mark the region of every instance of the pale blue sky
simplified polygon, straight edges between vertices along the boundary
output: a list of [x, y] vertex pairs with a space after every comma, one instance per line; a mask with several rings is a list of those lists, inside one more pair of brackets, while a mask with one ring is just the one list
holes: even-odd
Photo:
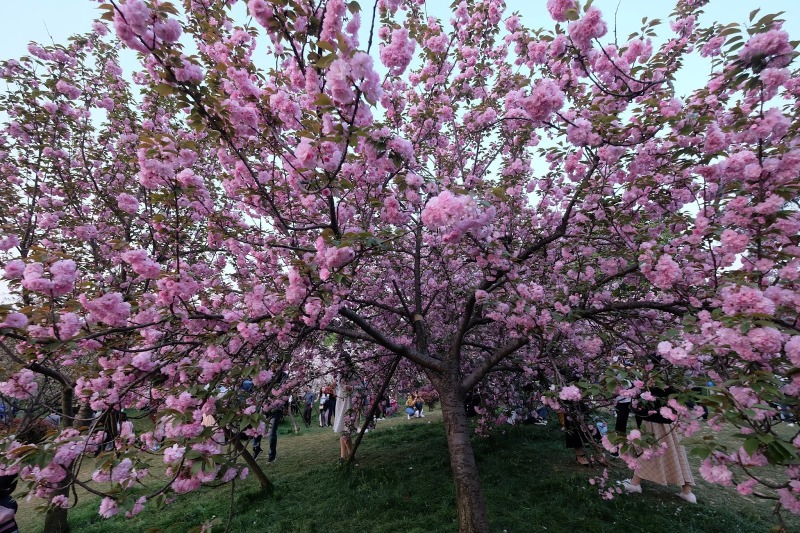
[[[64, 42], [70, 35], [88, 31], [94, 18], [99, 15], [98, 2], [90, 0], [0, 0], [0, 59], [14, 58], [27, 53], [26, 47], [31, 40], [44, 44]], [[785, 28], [794, 39], [800, 39], [800, 0], [712, 0], [706, 8], [706, 14], [701, 22], [715, 20], [722, 22], [746, 22], [750, 11], [758, 7], [762, 7], [762, 13], [784, 11], [787, 22]], [[674, 4], [673, 0], [595, 0], [594, 5], [602, 10], [610, 26], [610, 35], [613, 30], [614, 11], [617, 11], [617, 30], [620, 40], [639, 29], [642, 17], [667, 19]], [[526, 25], [530, 27], [553, 27], [545, 8], [546, 0], [507, 0], [508, 10], [520, 12]], [[707, 62], [688, 62], [676, 87], [678, 95], [684, 95], [701, 84], [707, 73]], [[427, 0], [428, 14], [446, 18], [451, 0]], [[661, 35], [669, 30], [668, 26], [660, 30]], [[370, 4], [368, 0], [361, 2], [363, 6]], [[125, 65], [133, 68], [135, 64]]]
[[[0, 0], [0, 58], [6, 59], [24, 54], [29, 41], [33, 40], [48, 44], [52, 35], [54, 42], [63, 42], [69, 35], [86, 31], [90, 28], [92, 20], [99, 14], [95, 0]], [[787, 29], [794, 38], [800, 38], [800, 0], [712, 0], [707, 9], [707, 18], [728, 21], [745, 22], [749, 11], [761, 6], [763, 12], [786, 11]], [[674, 3], [670, 0], [596, 0], [593, 4], [602, 10], [607, 19], [613, 19], [613, 13], [619, 4], [618, 14], [619, 36], [638, 30], [642, 16], [666, 18]], [[508, 0], [509, 10], [520, 10], [528, 26], [550, 25], [545, 8], [546, 0]], [[439, 14], [447, 11], [452, 0], [428, 0], [429, 12]], [[361, 1], [365, 7], [370, 1]]]

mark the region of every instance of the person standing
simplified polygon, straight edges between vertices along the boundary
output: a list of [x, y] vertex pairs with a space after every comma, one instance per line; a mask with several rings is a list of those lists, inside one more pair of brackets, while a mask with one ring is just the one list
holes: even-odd
[[319, 426], [324, 427], [328, 426], [329, 419], [328, 402], [329, 395], [327, 386], [321, 389], [319, 397]]
[[425, 417], [423, 412], [424, 406], [424, 401], [417, 390], [414, 397], [414, 406], [416, 411], [415, 416], [418, 418]]
[[303, 415], [303, 419], [306, 427], [310, 427], [311, 425], [313, 407], [316, 397], [316, 395], [310, 387], [306, 393], [304, 397], [305, 405]]
[[[268, 462], [274, 462], [276, 458], [277, 438], [277, 428], [282, 418], [283, 410], [282, 408], [275, 408], [266, 415], [269, 417], [269, 424], [267, 434], [269, 447]], [[254, 459], [261, 452], [260, 441], [260, 437], [258, 437], [259, 441], [257, 448], [254, 445]]]
[[337, 379], [336, 394], [336, 415], [333, 427], [334, 432], [340, 434], [340, 465], [348, 460], [352, 452], [352, 435], [356, 432], [365, 402], [364, 386], [348, 358], [345, 358], [348, 362], [348, 369]]
[[590, 428], [585, 419], [588, 408], [583, 402], [568, 401], [564, 401], [562, 410], [558, 412], [559, 417], [565, 437], [565, 444], [566, 448], [575, 450], [576, 458], [576, 462], [581, 465], [587, 467], [591, 466], [593, 461], [591, 457], [587, 457], [586, 448], [595, 440], [589, 432]]
[[[615, 410], [615, 423], [614, 430], [617, 436], [623, 436], [627, 435], [627, 429], [631, 406], [631, 398], [619, 395], [616, 399]], [[619, 457], [618, 446], [610, 452], [612, 457]], [[627, 386], [630, 386], [629, 381]]]
[[659, 405], [665, 404], [663, 400], [676, 391], [671, 386], [664, 389], [653, 387], [648, 391], [656, 398], [654, 408], [640, 408], [634, 411], [637, 416], [637, 421], [641, 420], [643, 430], [653, 435], [660, 446], [667, 445], [663, 452], [646, 460], [639, 459], [633, 477], [625, 480], [621, 483], [625, 491], [629, 493], [642, 493], [641, 481], [646, 480], [663, 485], [675, 484], [681, 486], [681, 492], [676, 495], [691, 504], [697, 504], [696, 496], [693, 492], [694, 480], [689, 464], [685, 448], [680, 443], [678, 432], [670, 420], [661, 415]]
[[[277, 440], [277, 434], [278, 426], [282, 418], [284, 407], [288, 407], [286, 399], [275, 401], [265, 415], [269, 420], [268, 424], [267, 435], [269, 447], [268, 462], [274, 462], [276, 458]], [[285, 371], [280, 370], [277, 363], [273, 363], [272, 367], [275, 377], [271, 389], [276, 391], [286, 379], [288, 375]], [[262, 449], [260, 445], [261, 441], [260, 435], [254, 438], [253, 443], [254, 459], [261, 453]]]
[[351, 436], [355, 425], [349, 420], [353, 417], [351, 400], [353, 391], [352, 378], [352, 373], [348, 372], [339, 376], [336, 383], [336, 414], [333, 426], [334, 433], [340, 434], [340, 455], [339, 462], [340, 464], [348, 459], [352, 448], [352, 443]]
[[331, 386], [330, 390], [326, 404], [326, 412], [327, 426], [330, 428], [333, 424], [337, 414], [336, 408], [337, 404], [336, 390], [334, 386]]

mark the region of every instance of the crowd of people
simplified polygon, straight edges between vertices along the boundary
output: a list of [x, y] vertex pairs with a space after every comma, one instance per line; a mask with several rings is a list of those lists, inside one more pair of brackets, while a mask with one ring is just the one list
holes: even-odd
[[[630, 397], [621, 396], [616, 399], [613, 431], [618, 435], [627, 435], [630, 415], [633, 411], [638, 430], [651, 434], [661, 446], [663, 453], [646, 454], [640, 458], [632, 476], [620, 483], [626, 493], [641, 493], [644, 479], [662, 485], [676, 484], [682, 488], [677, 496], [690, 503], [696, 503], [696, 497], [692, 490], [695, 484], [685, 449], [681, 444], [678, 433], [669, 420], [660, 415], [657, 408], [640, 406], [632, 410]], [[340, 435], [340, 462], [347, 460], [352, 451], [352, 438], [366, 414], [367, 399], [364, 385], [354, 372], [343, 372], [333, 384], [322, 387], [318, 394], [309, 389], [305, 396], [306, 414], [306, 425], [309, 426], [315, 400], [318, 399], [319, 427], [332, 427], [334, 432]], [[609, 424], [602, 418], [592, 414], [586, 402], [564, 402], [557, 413], [564, 435], [566, 448], [574, 449], [577, 463], [586, 467], [606, 464], [606, 452], [600, 443], [603, 436], [610, 432]], [[507, 421], [511, 424], [524, 424], [547, 425], [550, 413], [547, 406], [537, 401], [532, 405], [508, 411]], [[404, 411], [408, 420], [425, 417], [425, 403], [418, 390], [407, 393]], [[397, 414], [397, 399], [384, 396], [379, 402], [370, 427], [374, 427], [374, 421]], [[671, 388], [662, 389], [653, 387], [648, 391], [656, 398], [663, 401], [677, 391]], [[473, 397], [467, 407], [474, 412], [480, 401]], [[609, 455], [616, 458], [619, 454], [612, 450]]]

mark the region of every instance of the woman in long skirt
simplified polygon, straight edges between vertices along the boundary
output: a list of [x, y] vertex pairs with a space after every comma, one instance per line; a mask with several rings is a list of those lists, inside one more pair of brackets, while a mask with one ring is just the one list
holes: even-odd
[[681, 444], [677, 431], [673, 425], [649, 421], [643, 421], [642, 429], [654, 435], [659, 444], [666, 443], [666, 449], [663, 454], [651, 458], [647, 460], [639, 460], [632, 479], [622, 481], [623, 488], [628, 492], [635, 493], [642, 493], [641, 481], [646, 480], [663, 485], [676, 484], [683, 488], [677, 495], [689, 503], [697, 503], [696, 497], [692, 491], [695, 482], [689, 465], [685, 449]]

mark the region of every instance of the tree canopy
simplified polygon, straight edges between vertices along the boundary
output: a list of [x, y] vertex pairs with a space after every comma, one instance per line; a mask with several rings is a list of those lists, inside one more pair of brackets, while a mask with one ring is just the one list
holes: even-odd
[[[711, 428], [724, 423], [741, 427], [741, 447], [729, 450], [711, 436], [696, 443], [704, 478], [750, 493], [760, 484], [786, 509], [800, 513], [800, 434], [787, 439], [773, 431], [779, 409], [798, 411], [800, 364], [798, 77], [795, 47], [777, 16], [752, 13], [748, 24], [697, 26], [704, 0], [678, 0], [668, 25], [652, 19], [630, 37], [609, 34], [609, 24], [590, 2], [548, 0], [553, 27], [535, 30], [498, 0], [454, 1], [450, 21], [428, 17], [421, 1], [248, 0], [246, 21], [233, 16], [234, 1], [111, 0], [91, 33], [54, 46], [30, 45], [29, 56], [1, 63], [7, 90], [1, 97], [0, 261], [14, 300], [0, 307], [1, 395], [61, 413], [62, 427], [38, 442], [24, 443], [13, 430], [5, 433], [0, 473], [16, 473], [55, 510], [69, 507], [69, 488], [76, 484], [104, 496], [100, 514], [135, 513], [174, 494], [256, 473], [266, 489], [270, 482], [235, 435], [265, 433], [265, 413], [295, 388], [353, 359], [366, 376], [395, 376], [408, 388], [422, 373], [440, 395], [463, 532], [488, 530], [464, 406], [467, 395], [479, 391], [484, 403], [481, 427], [501, 420], [494, 408], [542, 394], [548, 404], [626, 394], [636, 400], [654, 384], [674, 383], [682, 392], [665, 409], [688, 436], [702, 423], [683, 403], [690, 398], [709, 407]], [[675, 75], [692, 52], [710, 59], [712, 69], [703, 87], [686, 96], [674, 93]], [[135, 499], [128, 494], [152, 453], [169, 465], [162, 489]], [[143, 435], [111, 427], [114, 413], [130, 408], [152, 411], [160, 423]], [[142, 70], [125, 76], [118, 58], [120, 47], [137, 51]], [[758, 466], [784, 465], [785, 480], [761, 479]], [[85, 456], [103, 457], [89, 481], [78, 475]], [[646, 442], [620, 439], [622, 455], [635, 464], [634, 448]], [[259, 393], [243, 394], [240, 385], [249, 378]]]

